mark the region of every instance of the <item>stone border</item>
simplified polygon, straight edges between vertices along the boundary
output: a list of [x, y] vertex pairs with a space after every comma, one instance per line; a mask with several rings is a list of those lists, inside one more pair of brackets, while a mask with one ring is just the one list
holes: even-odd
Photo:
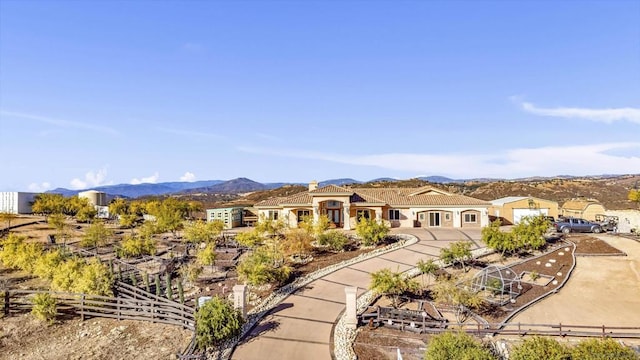
[[[333, 357], [337, 360], [357, 360], [357, 356], [352, 348], [356, 338], [358, 330], [347, 327], [346, 322], [346, 318], [343, 313], [339, 318], [335, 327], [333, 337], [334, 342], [333, 347]], [[373, 291], [369, 290], [358, 298], [357, 303], [357, 312], [359, 315], [363, 313], [377, 296]], [[472, 258], [479, 258], [495, 252], [487, 247], [472, 250]], [[406, 277], [412, 278], [421, 274], [418, 268], [415, 267], [404, 272]], [[444, 264], [441, 259], [434, 262], [442, 268], [453, 266]]]
[[[213, 352], [208, 352], [208, 358], [217, 359], [230, 359], [234, 349], [259, 321], [278, 305], [287, 297], [296, 291], [314, 281], [341, 269], [352, 265], [416, 243], [420, 240], [413, 235], [401, 234], [395, 234], [388, 237], [395, 237], [401, 239], [397, 242], [376, 250], [366, 253], [345, 261], [318, 270], [304, 277], [298, 278], [293, 282], [282, 287], [276, 290], [248, 313], [246, 321], [242, 328], [240, 335], [226, 342]], [[358, 302], [360, 305], [360, 298]]]

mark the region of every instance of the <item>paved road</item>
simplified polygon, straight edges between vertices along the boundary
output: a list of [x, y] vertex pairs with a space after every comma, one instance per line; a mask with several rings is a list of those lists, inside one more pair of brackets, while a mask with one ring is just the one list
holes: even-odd
[[371, 273], [383, 268], [390, 268], [395, 271], [404, 271], [413, 267], [421, 259], [437, 258], [441, 248], [448, 247], [450, 243], [462, 240], [470, 240], [474, 242], [474, 248], [480, 247], [480, 229], [415, 229], [393, 229], [392, 233], [402, 233], [414, 235], [421, 240], [417, 243], [394, 251], [338, 270], [313, 282], [289, 296], [254, 328], [233, 353], [232, 359], [248, 360], [283, 359], [330, 360], [332, 327], [345, 306], [345, 294], [344, 290], [346, 286], [358, 286], [358, 297], [365, 292], [369, 284]]

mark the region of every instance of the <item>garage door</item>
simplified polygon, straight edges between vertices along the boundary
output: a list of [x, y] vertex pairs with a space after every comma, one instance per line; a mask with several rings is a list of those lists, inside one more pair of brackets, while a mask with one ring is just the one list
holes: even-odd
[[518, 224], [521, 220], [524, 217], [529, 216], [548, 215], [548, 209], [532, 209], [526, 208], [524, 209], [513, 209], [513, 217], [514, 221], [513, 222], [514, 224]]

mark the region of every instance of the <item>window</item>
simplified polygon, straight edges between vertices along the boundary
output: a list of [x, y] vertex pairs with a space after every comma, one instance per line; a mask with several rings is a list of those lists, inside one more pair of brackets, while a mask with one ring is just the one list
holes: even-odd
[[278, 211], [276, 210], [269, 210], [268, 213], [268, 219], [273, 220], [278, 220]]
[[476, 223], [477, 221], [476, 214], [470, 213], [472, 214], [464, 214], [464, 222], [467, 223]]
[[310, 215], [310, 211], [308, 210], [298, 210], [297, 213], [297, 219], [298, 223], [302, 222], [303, 221], [305, 217], [309, 217]]
[[396, 209], [389, 209], [389, 220], [400, 220], [400, 210]]
[[356, 213], [356, 220], [359, 221], [363, 218], [368, 219], [370, 219], [370, 211], [367, 209], [363, 209], [365, 210], [357, 210]]

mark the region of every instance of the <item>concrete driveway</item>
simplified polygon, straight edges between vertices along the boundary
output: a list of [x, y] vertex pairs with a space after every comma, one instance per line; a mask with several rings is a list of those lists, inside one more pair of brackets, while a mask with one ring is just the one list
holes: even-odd
[[258, 324], [253, 329], [235, 350], [231, 359], [251, 360], [281, 359], [331, 360], [332, 327], [345, 306], [345, 294], [344, 290], [346, 286], [358, 286], [358, 297], [365, 292], [370, 282], [370, 274], [380, 269], [389, 268], [395, 271], [404, 271], [414, 267], [418, 261], [438, 257], [441, 249], [456, 241], [469, 240], [473, 242], [472, 250], [483, 246], [480, 241], [480, 229], [452, 229], [394, 228], [391, 233], [401, 233], [413, 235], [419, 239], [418, 243], [352, 265], [336, 271], [312, 282], [288, 297]]

